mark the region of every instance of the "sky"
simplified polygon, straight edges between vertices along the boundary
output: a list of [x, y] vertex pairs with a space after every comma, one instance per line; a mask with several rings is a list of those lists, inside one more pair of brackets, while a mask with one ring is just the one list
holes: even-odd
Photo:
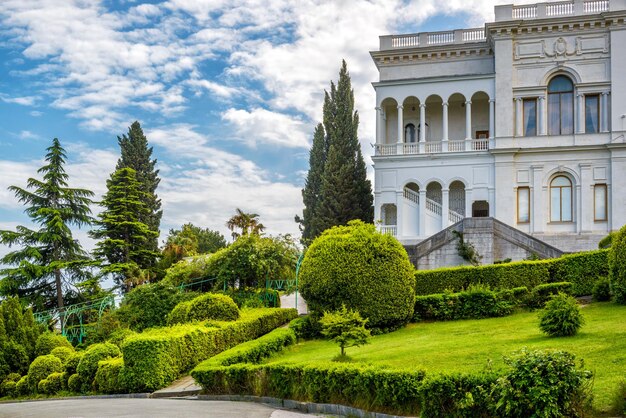
[[[28, 177], [35, 177], [53, 137], [59, 138], [68, 155], [69, 186], [91, 189], [99, 200], [119, 156], [118, 139], [136, 119], [140, 122], [158, 161], [161, 182], [157, 192], [162, 201], [161, 241], [169, 230], [187, 222], [217, 230], [229, 238], [226, 222], [238, 209], [258, 214], [268, 233], [300, 235], [293, 216], [302, 212], [301, 192], [308, 167], [308, 154], [315, 125], [321, 120], [324, 90], [337, 78], [342, 58], [347, 61], [360, 117], [359, 138], [371, 174], [371, 143], [375, 142], [374, 83], [379, 76], [368, 51], [377, 50], [379, 35], [480, 27], [493, 19], [493, 5], [511, 1], [463, 0], [369, 0], [174, 0], [158, 1], [106, 0], [0, 0], [0, 229], [14, 229], [16, 225], [30, 225], [23, 207], [7, 188], [11, 185], [25, 187]], [[84, 230], [75, 230], [76, 236], [88, 250], [94, 246]], [[8, 250], [0, 246], [0, 256]]]

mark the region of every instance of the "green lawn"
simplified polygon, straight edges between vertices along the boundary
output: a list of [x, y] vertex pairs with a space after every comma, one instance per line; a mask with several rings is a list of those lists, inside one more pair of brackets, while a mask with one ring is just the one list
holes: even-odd
[[[347, 354], [356, 362], [385, 364], [398, 368], [419, 368], [434, 372], [471, 372], [483, 369], [490, 361], [494, 370], [504, 366], [502, 358], [524, 347], [531, 349], [543, 349], [552, 348], [566, 350], [585, 360], [585, 367], [594, 372], [594, 409], [604, 412], [610, 406], [619, 382], [626, 378], [626, 307], [608, 303], [595, 303], [582, 308], [586, 322], [576, 337], [548, 338], [539, 331], [536, 312], [525, 312], [502, 318], [409, 324], [406, 328], [392, 333], [373, 337], [369, 345], [347, 349]], [[281, 355], [271, 358], [268, 362], [291, 362], [328, 361], [339, 353], [339, 348], [331, 342], [316, 340], [297, 344], [285, 350]]]

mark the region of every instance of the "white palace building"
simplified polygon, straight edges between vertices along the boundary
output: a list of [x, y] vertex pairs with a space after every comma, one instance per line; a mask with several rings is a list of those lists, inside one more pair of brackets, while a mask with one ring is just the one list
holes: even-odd
[[598, 239], [626, 223], [626, 0], [572, 0], [517, 6], [495, 6], [495, 21], [479, 28], [380, 37], [380, 51], [370, 52], [379, 72], [379, 81], [373, 83], [376, 93], [377, 125], [374, 161], [375, 179], [375, 216], [384, 231], [394, 235], [405, 245], [413, 245], [466, 218], [490, 217], [566, 252], [597, 248]]

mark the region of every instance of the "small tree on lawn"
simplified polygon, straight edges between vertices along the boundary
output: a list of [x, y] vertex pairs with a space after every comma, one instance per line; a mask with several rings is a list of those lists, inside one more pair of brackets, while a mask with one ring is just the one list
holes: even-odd
[[609, 262], [609, 278], [612, 291], [616, 302], [620, 304], [626, 304], [626, 226], [623, 226], [613, 237], [612, 245], [609, 251], [608, 264]]
[[362, 318], [357, 311], [348, 310], [344, 304], [340, 310], [335, 312], [325, 312], [320, 322], [322, 329], [322, 334], [340, 346], [341, 350], [341, 357], [345, 356], [345, 348], [350, 347], [363, 345], [368, 343], [368, 339], [371, 335], [369, 330], [365, 329], [365, 325], [368, 320]]

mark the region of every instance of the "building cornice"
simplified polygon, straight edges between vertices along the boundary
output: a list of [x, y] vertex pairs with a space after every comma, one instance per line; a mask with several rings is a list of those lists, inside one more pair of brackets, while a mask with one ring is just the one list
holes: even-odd
[[385, 81], [371, 82], [374, 88], [390, 86], [406, 85], [427, 84], [447, 82], [455, 82], [471, 80], [485, 80], [494, 79], [496, 73], [488, 73], [490, 74], [460, 75], [456, 75], [433, 77], [402, 79], [397, 79]]

